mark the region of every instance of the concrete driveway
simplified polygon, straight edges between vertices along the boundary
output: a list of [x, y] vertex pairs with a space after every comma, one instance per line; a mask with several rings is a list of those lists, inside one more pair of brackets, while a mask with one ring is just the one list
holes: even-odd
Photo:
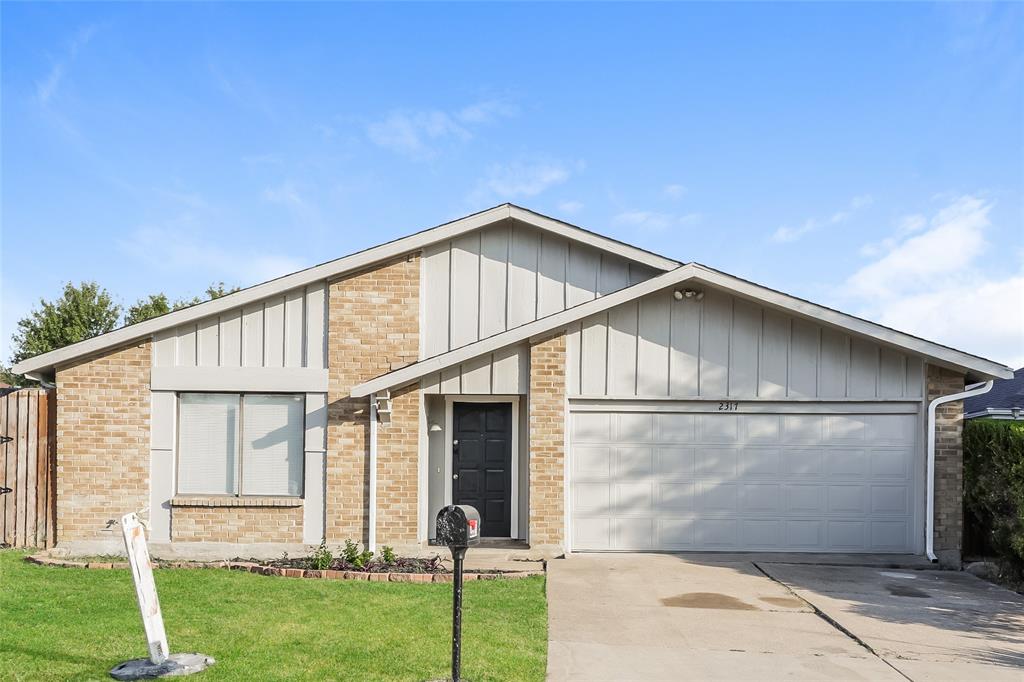
[[548, 679], [553, 680], [789, 679], [794, 680], [1024, 680], [1024, 598], [963, 573], [890, 569], [879, 566], [834, 566], [785, 563], [786, 558], [716, 555], [606, 554], [578, 555], [548, 563], [549, 638]]

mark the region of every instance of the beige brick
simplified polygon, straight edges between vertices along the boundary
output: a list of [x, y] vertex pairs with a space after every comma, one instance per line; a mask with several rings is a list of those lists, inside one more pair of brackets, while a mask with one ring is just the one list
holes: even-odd
[[530, 356], [529, 430], [530, 442], [529, 478], [530, 484], [530, 523], [529, 536], [531, 545], [537, 547], [560, 546], [564, 545], [564, 471], [565, 453], [564, 449], [565, 405], [565, 334], [560, 332], [531, 345]]
[[[369, 399], [350, 397], [351, 387], [391, 370], [393, 366], [417, 361], [419, 348], [419, 257], [415, 253], [329, 283], [329, 392], [326, 515], [326, 535], [330, 543], [351, 539], [366, 543], [368, 531], [368, 477]], [[378, 429], [378, 510], [387, 505], [388, 514], [378, 514], [377, 540], [381, 544], [410, 544], [417, 540], [418, 428], [419, 397], [416, 385], [394, 393], [392, 421]]]
[[57, 463], [59, 475], [57, 482], [57, 541], [110, 539], [117, 536], [115, 522], [125, 513], [136, 511], [148, 506], [149, 474], [150, 410], [149, 374], [151, 353], [149, 341], [144, 341], [110, 351], [98, 357], [87, 358], [57, 370]]

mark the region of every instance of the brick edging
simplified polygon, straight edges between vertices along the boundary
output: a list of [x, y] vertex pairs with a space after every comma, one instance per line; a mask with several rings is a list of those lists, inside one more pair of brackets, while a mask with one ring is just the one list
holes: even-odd
[[[175, 561], [157, 563], [152, 566], [159, 569], [175, 568], [216, 568], [243, 571], [260, 575], [318, 579], [351, 580], [377, 582], [436, 583], [452, 583], [452, 573], [417, 573], [381, 572], [377, 573], [357, 571], [325, 570], [272, 567], [249, 562], [222, 561], [214, 562], [202, 562]], [[102, 569], [127, 569], [131, 566], [126, 562], [86, 562], [35, 555], [31, 555], [24, 558], [28, 562], [40, 565], [73, 568]], [[516, 579], [542, 575], [544, 571], [523, 571], [502, 573], [464, 573], [464, 580]]]

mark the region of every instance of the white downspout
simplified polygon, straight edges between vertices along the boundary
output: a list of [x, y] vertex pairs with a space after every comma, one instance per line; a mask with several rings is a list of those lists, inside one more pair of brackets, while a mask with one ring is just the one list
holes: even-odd
[[929, 403], [928, 410], [927, 435], [927, 481], [926, 502], [927, 506], [926, 515], [926, 554], [928, 559], [933, 562], [938, 561], [934, 551], [934, 520], [935, 464], [935, 424], [937, 407], [945, 403], [957, 401], [986, 393], [992, 388], [994, 382], [990, 380], [982, 384], [976, 384], [961, 392], [936, 398]]
[[367, 549], [372, 552], [376, 552], [376, 520], [377, 456], [377, 433], [378, 429], [377, 410], [377, 397], [375, 393], [370, 395], [369, 438], [369, 483], [368, 506], [368, 538]]

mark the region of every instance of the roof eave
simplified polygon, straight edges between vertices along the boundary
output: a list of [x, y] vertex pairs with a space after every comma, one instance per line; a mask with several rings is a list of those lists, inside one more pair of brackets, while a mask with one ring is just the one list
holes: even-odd
[[12, 368], [13, 373], [51, 372], [59, 366], [92, 354], [145, 339], [157, 332], [232, 309], [293, 289], [336, 277], [371, 266], [382, 261], [419, 251], [425, 247], [510, 218], [596, 248], [615, 253], [657, 269], [672, 270], [680, 264], [667, 258], [511, 204], [506, 203], [380, 245], [237, 291], [217, 299], [200, 303], [24, 360]]

